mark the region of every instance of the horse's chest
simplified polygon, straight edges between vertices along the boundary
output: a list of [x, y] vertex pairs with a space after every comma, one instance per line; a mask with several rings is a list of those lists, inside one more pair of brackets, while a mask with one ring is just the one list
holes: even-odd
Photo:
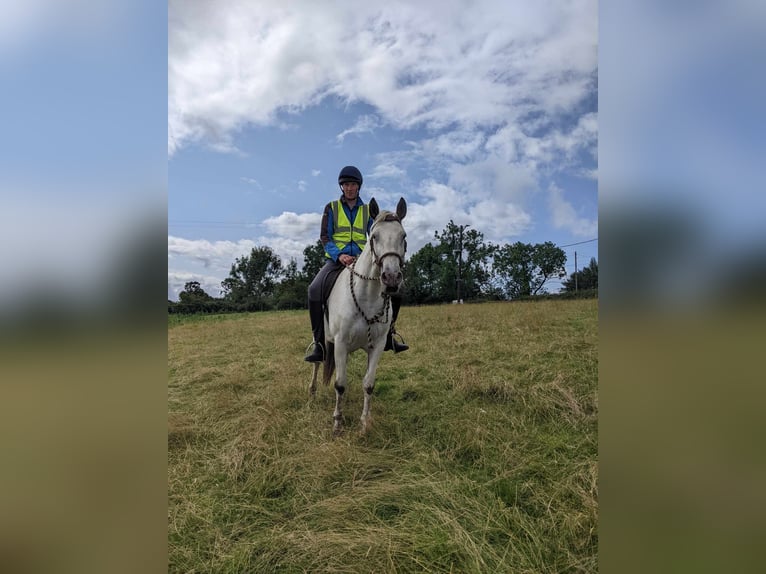
[[[330, 338], [336, 340], [336, 343], [343, 341], [350, 351], [367, 348], [371, 343], [374, 347], [387, 334], [388, 324], [376, 321], [369, 323], [364, 318], [359, 315], [346, 316], [344, 320], [339, 320], [333, 325], [331, 321], [330, 332]], [[338, 336], [340, 340], [336, 339]]]
[[376, 321], [370, 324], [363, 318], [359, 317], [352, 321], [349, 327], [348, 334], [351, 343], [360, 346], [366, 346], [370, 338], [374, 342], [386, 333], [386, 325]]

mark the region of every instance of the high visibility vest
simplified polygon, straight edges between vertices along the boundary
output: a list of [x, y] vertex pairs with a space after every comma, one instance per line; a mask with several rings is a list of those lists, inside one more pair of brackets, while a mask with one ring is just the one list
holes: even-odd
[[[369, 206], [366, 204], [361, 205], [357, 210], [353, 226], [344, 210], [339, 199], [330, 203], [333, 216], [333, 232], [332, 239], [335, 243], [341, 252], [349, 243], [354, 242], [363, 250], [366, 243], [366, 235], [367, 225], [369, 218]], [[327, 253], [326, 258], [331, 258]]]

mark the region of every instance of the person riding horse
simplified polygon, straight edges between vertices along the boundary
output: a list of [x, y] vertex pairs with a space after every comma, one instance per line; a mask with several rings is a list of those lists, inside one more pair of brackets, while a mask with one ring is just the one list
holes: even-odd
[[[373, 219], [370, 217], [369, 208], [358, 195], [364, 181], [361, 172], [354, 166], [344, 166], [338, 175], [338, 183], [342, 192], [340, 199], [327, 204], [324, 209], [320, 231], [320, 239], [323, 245], [327, 260], [308, 288], [308, 302], [313, 341], [309, 347], [314, 349], [306, 355], [304, 360], [310, 362], [320, 362], [324, 360], [325, 345], [323, 300], [328, 295], [324, 291], [324, 284], [328, 277], [353, 264], [364, 248]], [[391, 327], [387, 336], [385, 350], [392, 350], [396, 353], [406, 351], [409, 346], [394, 339], [394, 335], [401, 337], [395, 330], [395, 324], [401, 304], [401, 298], [396, 296], [391, 298], [392, 318]]]

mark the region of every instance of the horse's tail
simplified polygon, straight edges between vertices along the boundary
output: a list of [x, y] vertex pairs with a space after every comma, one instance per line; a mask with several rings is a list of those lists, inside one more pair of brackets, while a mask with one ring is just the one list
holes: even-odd
[[323, 384], [327, 385], [330, 381], [330, 379], [335, 369], [334, 343], [328, 341], [326, 344], [327, 348], [325, 352], [325, 358], [323, 363], [324, 367], [323, 374]]

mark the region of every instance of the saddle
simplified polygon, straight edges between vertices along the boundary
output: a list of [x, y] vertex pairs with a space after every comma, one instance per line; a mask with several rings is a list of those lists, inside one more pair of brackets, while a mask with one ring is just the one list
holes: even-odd
[[336, 269], [334, 269], [327, 273], [322, 284], [322, 303], [324, 310], [325, 316], [328, 316], [329, 312], [327, 302], [339, 275], [346, 267], [340, 264]]

